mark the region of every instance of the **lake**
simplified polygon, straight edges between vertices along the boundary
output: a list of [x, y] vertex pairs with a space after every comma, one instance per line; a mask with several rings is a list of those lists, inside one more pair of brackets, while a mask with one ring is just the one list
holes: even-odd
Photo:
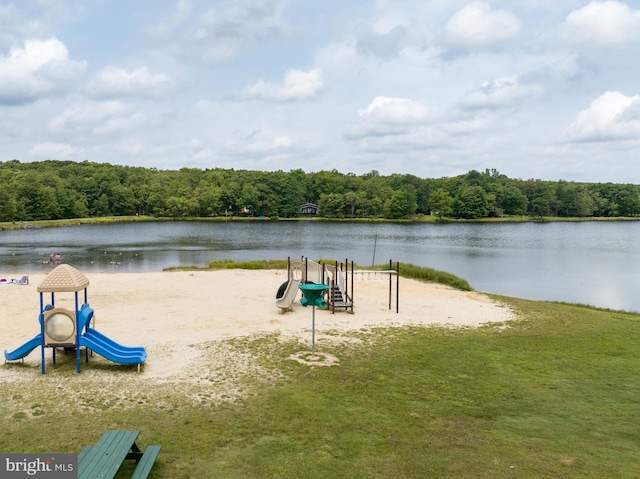
[[478, 291], [539, 300], [563, 301], [640, 312], [639, 278], [640, 221], [559, 223], [369, 224], [307, 221], [203, 222], [180, 222], [176, 221], [104, 224], [0, 231], [0, 278], [52, 270], [49, 255], [59, 253], [62, 261], [86, 272], [150, 272], [173, 266], [206, 266], [209, 261], [223, 259], [242, 260], [299, 258], [348, 260], [364, 266], [399, 261], [449, 272], [465, 279]]

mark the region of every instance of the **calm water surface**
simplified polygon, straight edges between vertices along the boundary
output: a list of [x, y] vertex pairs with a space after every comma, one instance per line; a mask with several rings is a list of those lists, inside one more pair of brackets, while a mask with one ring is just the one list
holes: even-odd
[[205, 266], [210, 260], [221, 259], [244, 260], [297, 258], [301, 256], [354, 261], [360, 265], [382, 264], [392, 260], [450, 272], [467, 280], [475, 290], [533, 299], [573, 302], [640, 312], [640, 297], [637, 293], [640, 282], [640, 222], [530, 223], [506, 224], [366, 224], [303, 222], [265, 222], [238, 223], [176, 222], [130, 223], [0, 231], [0, 277], [50, 271], [49, 254], [61, 253], [62, 262], [71, 264], [82, 271], [131, 272], [161, 271], [164, 267], [186, 265]]

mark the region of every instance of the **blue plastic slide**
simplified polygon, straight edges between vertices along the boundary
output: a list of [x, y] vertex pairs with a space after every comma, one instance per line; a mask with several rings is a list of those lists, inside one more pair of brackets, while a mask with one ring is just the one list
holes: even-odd
[[42, 336], [40, 332], [33, 338], [15, 350], [11, 352], [4, 351], [5, 359], [8, 361], [12, 361], [24, 358], [34, 349], [42, 345]]
[[87, 332], [90, 337], [94, 337], [104, 343], [106, 343], [116, 350], [117, 350], [123, 353], [139, 352], [144, 353], [146, 352], [145, 348], [140, 346], [132, 347], [125, 346], [121, 345], [98, 331], [92, 328], [87, 328]]
[[89, 328], [80, 338], [80, 346], [83, 346], [111, 361], [122, 364], [142, 364], [146, 359], [147, 354], [145, 349], [141, 347], [128, 347], [119, 344], [93, 329]]

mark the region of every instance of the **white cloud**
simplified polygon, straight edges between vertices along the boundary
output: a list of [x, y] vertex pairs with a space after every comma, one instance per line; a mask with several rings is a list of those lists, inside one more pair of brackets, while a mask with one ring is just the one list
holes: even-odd
[[146, 114], [135, 110], [121, 101], [107, 101], [105, 102], [90, 102], [77, 106], [66, 108], [49, 122], [48, 127], [52, 132], [70, 134], [91, 134], [104, 135], [122, 132], [128, 132], [146, 122], [147, 118]]
[[607, 91], [591, 103], [589, 107], [578, 114], [574, 122], [570, 125], [565, 133], [568, 138], [575, 141], [607, 141], [611, 140], [640, 139], [640, 94], [629, 97], [617, 91]]
[[119, 97], [129, 95], [153, 96], [165, 93], [172, 85], [172, 79], [165, 73], [152, 74], [146, 66], [139, 67], [129, 72], [124, 69], [110, 66], [99, 72], [89, 85], [88, 90], [92, 95], [99, 97]]
[[405, 98], [391, 98], [379, 96], [375, 98], [365, 109], [359, 111], [359, 117], [374, 118], [381, 122], [399, 124], [409, 124], [421, 121], [425, 119], [427, 114], [427, 110], [425, 106], [421, 104]]
[[572, 11], [567, 17], [561, 28], [568, 42], [608, 47], [619, 46], [640, 39], [640, 11], [631, 9], [628, 5], [617, 1], [606, 1], [604, 2], [592, 2], [580, 9]]
[[324, 89], [324, 81], [321, 69], [314, 69], [307, 72], [299, 70], [293, 69], [286, 72], [282, 82], [279, 84], [268, 83], [261, 79], [256, 82], [245, 89], [242, 93], [243, 98], [250, 98], [272, 101], [295, 101], [308, 100], [317, 96]]
[[485, 82], [478, 88], [465, 95], [460, 102], [461, 106], [466, 109], [475, 109], [486, 108], [490, 109], [497, 108], [513, 107], [525, 99], [541, 94], [544, 90], [543, 85], [536, 83], [529, 83], [523, 82], [516, 76], [503, 77], [490, 81]]
[[391, 98], [380, 96], [375, 98], [366, 108], [359, 111], [357, 118], [347, 130], [345, 134], [348, 139], [356, 139], [371, 136], [382, 136], [404, 134], [417, 125], [425, 122], [428, 117], [428, 109], [422, 104], [406, 98]]
[[49, 94], [64, 92], [71, 84], [85, 67], [85, 63], [70, 60], [66, 46], [56, 38], [45, 40], [26, 40], [23, 47], [13, 45], [7, 56], [0, 56], [0, 104], [20, 104], [34, 101]]
[[473, 2], [466, 5], [452, 16], [444, 27], [444, 37], [445, 43], [454, 48], [471, 49], [490, 47], [504, 43], [516, 37], [521, 30], [521, 22], [512, 14], [506, 11], [493, 9], [487, 4], [483, 2]]

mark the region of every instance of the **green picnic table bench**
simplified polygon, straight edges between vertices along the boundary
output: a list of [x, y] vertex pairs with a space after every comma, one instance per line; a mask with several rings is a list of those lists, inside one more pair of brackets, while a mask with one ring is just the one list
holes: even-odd
[[125, 460], [135, 460], [137, 464], [131, 479], [147, 479], [162, 446], [149, 446], [142, 452], [137, 445], [136, 440], [141, 431], [135, 430], [113, 430], [105, 432], [96, 445], [83, 448], [78, 457], [78, 479], [113, 479]]

